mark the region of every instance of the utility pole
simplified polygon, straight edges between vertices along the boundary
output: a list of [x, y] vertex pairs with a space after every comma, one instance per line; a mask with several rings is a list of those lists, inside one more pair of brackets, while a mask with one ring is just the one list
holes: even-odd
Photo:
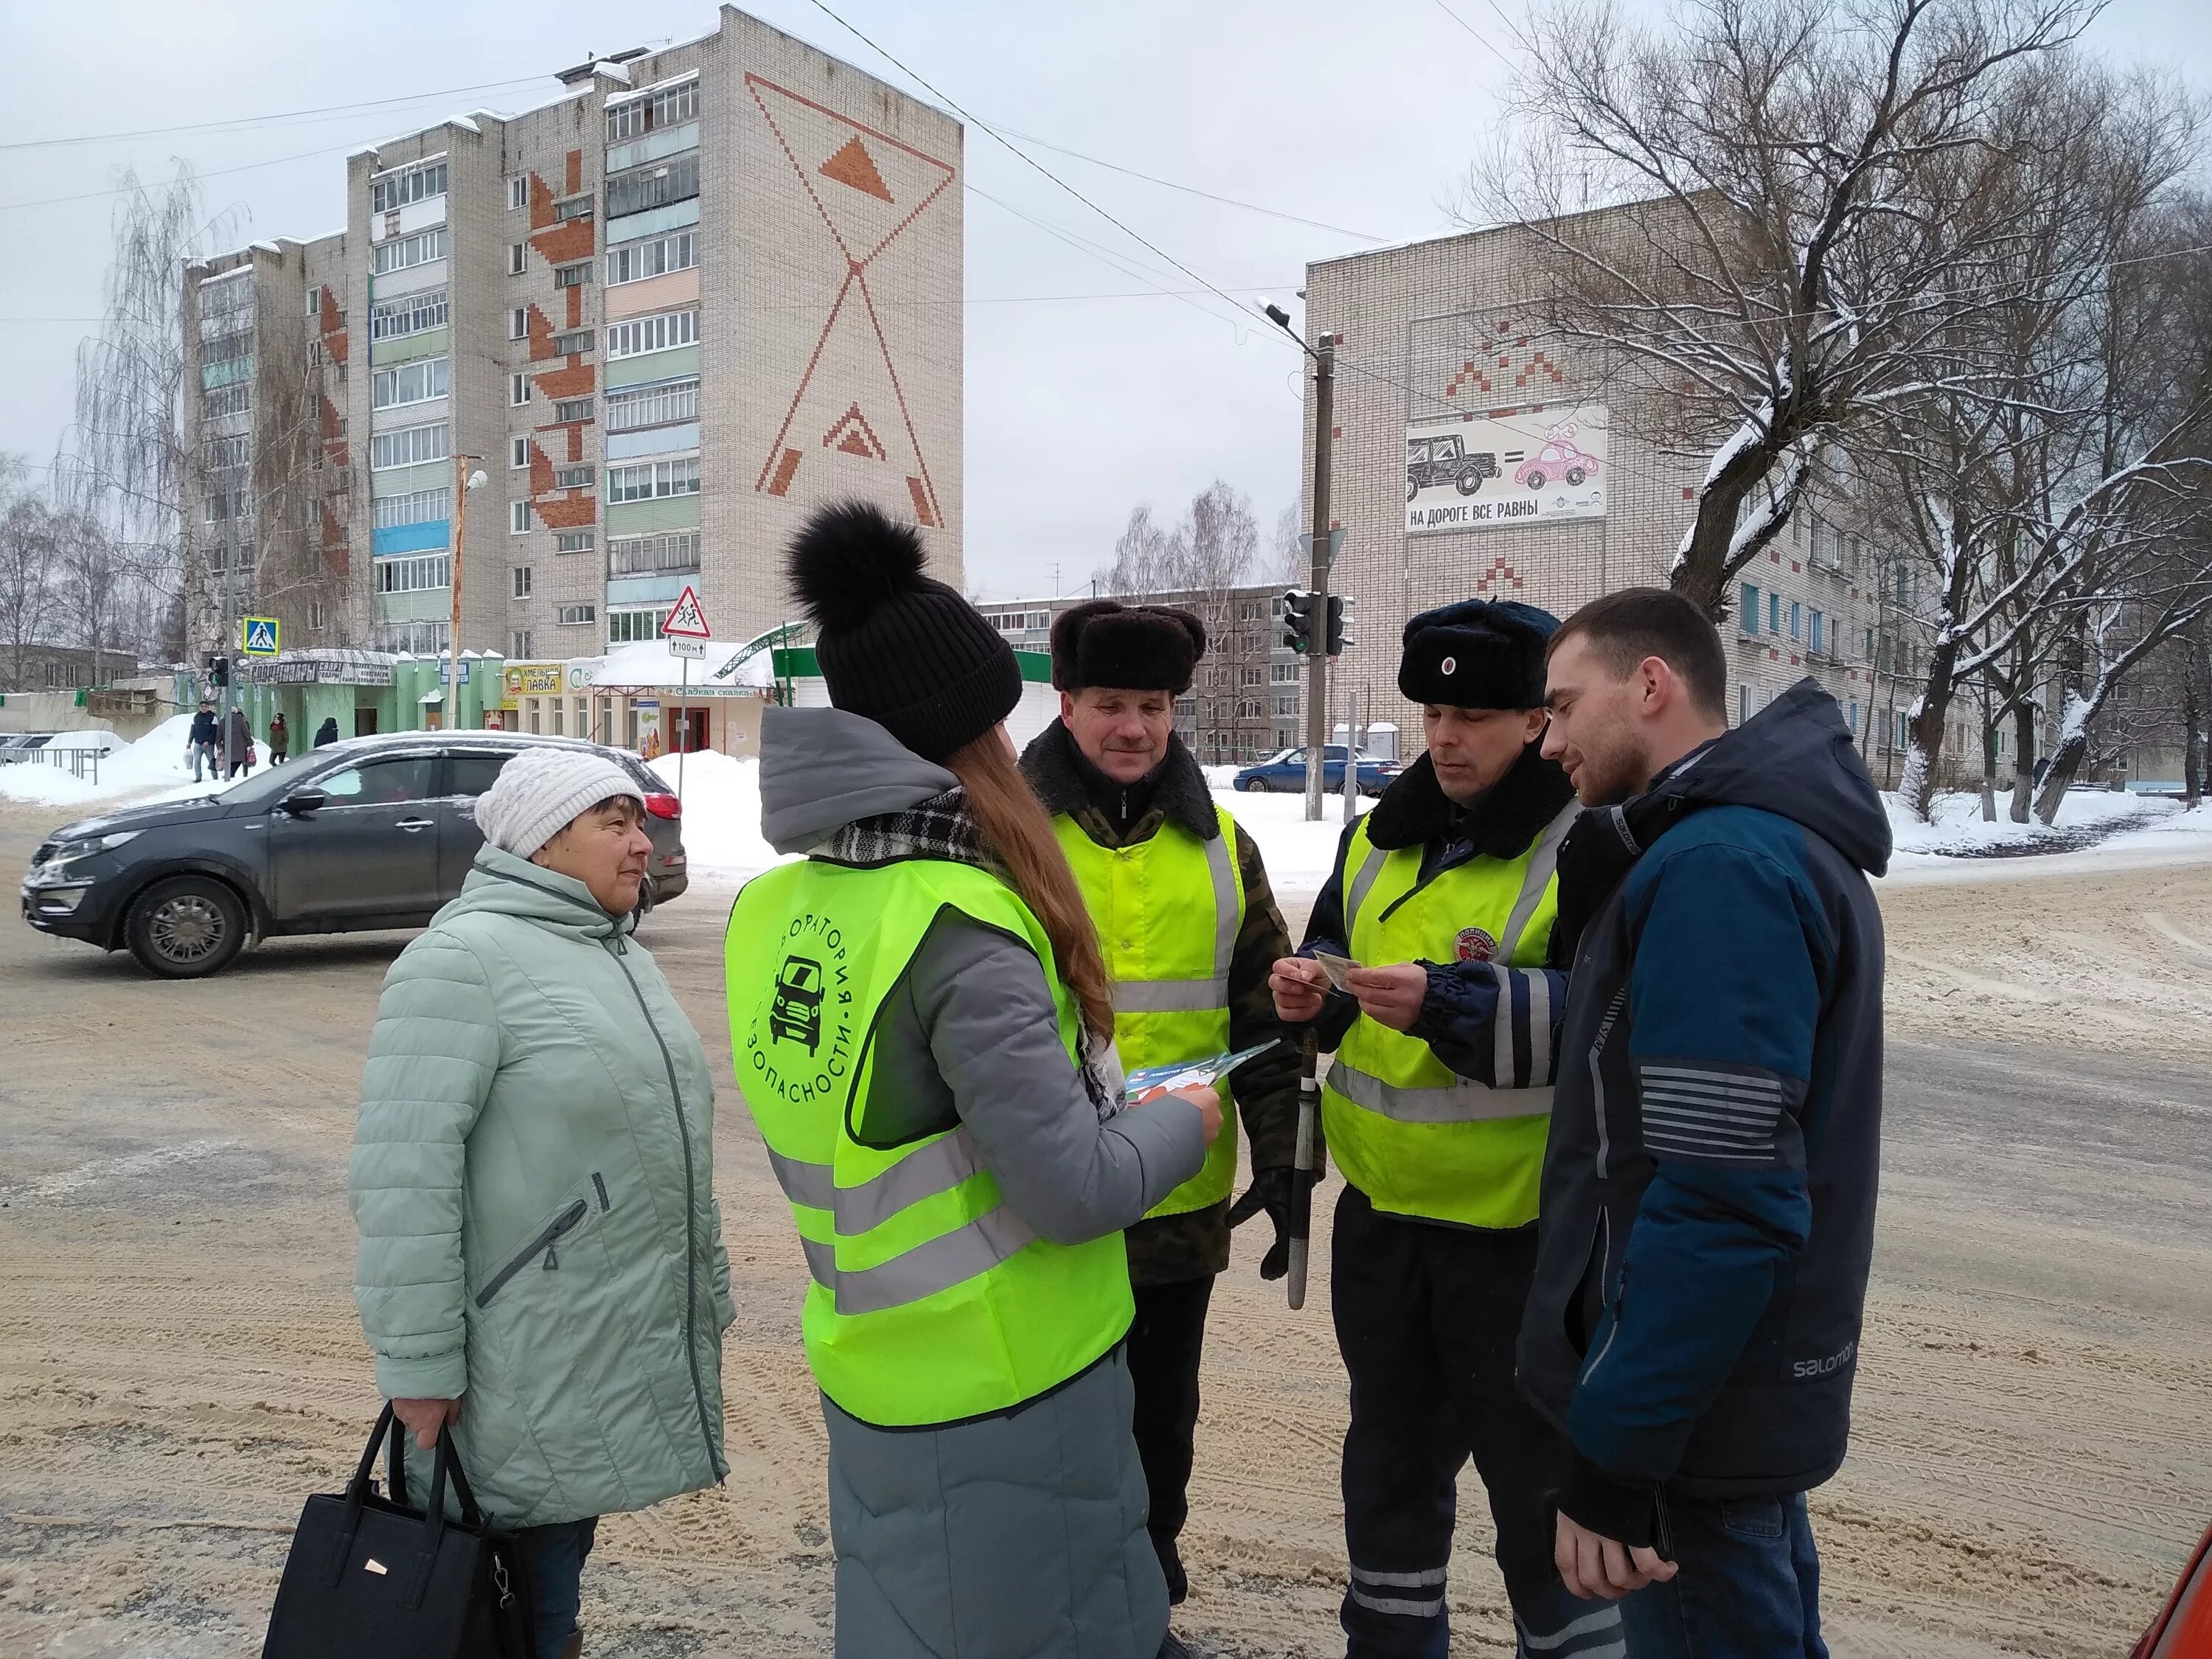
[[[1309, 641], [1306, 725], [1307, 761], [1305, 818], [1319, 823], [1323, 816], [1325, 751], [1329, 732], [1325, 644], [1331, 545], [1330, 477], [1333, 419], [1334, 334], [1322, 332], [1310, 352], [1314, 364], [1315, 417], [1310, 585], [1315, 594], [1313, 638]], [[1351, 754], [1347, 751], [1346, 791], [1356, 789]]]
[[465, 504], [468, 493], [481, 476], [472, 479], [466, 468], [480, 457], [457, 453], [454, 457], [454, 514], [450, 574], [451, 609], [449, 628], [447, 684], [441, 726], [447, 731], [458, 729], [460, 692], [459, 647], [462, 611], [463, 558], [465, 526]]

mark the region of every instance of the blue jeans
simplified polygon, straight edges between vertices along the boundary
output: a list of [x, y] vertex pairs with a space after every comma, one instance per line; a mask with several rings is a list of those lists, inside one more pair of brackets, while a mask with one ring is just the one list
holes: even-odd
[[1631, 1659], [1827, 1659], [1828, 1650], [1820, 1635], [1818, 1607], [1819, 1565], [1803, 1493], [1780, 1498], [1698, 1501], [1668, 1495], [1667, 1507], [1678, 1572], [1674, 1579], [1636, 1591], [1620, 1601], [1623, 1628]]
[[597, 1516], [581, 1520], [522, 1529], [517, 1535], [531, 1573], [536, 1647], [538, 1659], [558, 1659], [564, 1645], [578, 1631], [580, 1571], [595, 1540]]

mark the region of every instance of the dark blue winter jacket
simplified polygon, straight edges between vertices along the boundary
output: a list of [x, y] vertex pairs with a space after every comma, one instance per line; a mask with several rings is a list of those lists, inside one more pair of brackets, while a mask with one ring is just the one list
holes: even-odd
[[1576, 1458], [1559, 1507], [1593, 1531], [1631, 1543], [1651, 1542], [1668, 1491], [1699, 1497], [1791, 1494], [1827, 1480], [1844, 1459], [1873, 1236], [1881, 1096], [1882, 933], [1868, 873], [1884, 870], [1892, 848], [1887, 817], [1833, 699], [1808, 678], [1748, 722], [1686, 757], [1627, 806], [1585, 814], [1562, 853], [1562, 904], [1571, 975], [1541, 1197], [1540, 1261], [1517, 1350], [1522, 1389], [1571, 1440]]

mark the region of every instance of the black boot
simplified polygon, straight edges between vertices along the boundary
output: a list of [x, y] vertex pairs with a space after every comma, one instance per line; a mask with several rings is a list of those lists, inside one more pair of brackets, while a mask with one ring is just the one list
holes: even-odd
[[1192, 1659], [1189, 1651], [1171, 1630], [1164, 1634], [1155, 1659]]

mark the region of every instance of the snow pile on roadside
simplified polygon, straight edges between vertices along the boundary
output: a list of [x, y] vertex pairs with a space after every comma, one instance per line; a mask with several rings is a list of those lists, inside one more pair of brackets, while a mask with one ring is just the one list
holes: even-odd
[[[739, 759], [715, 751], [701, 750], [683, 757], [683, 838], [692, 876], [743, 880], [783, 860], [762, 837], [758, 761]], [[678, 757], [666, 754], [646, 763], [674, 793], [678, 777]]]
[[[1304, 796], [1236, 793], [1224, 787], [1212, 791], [1218, 803], [1227, 808], [1259, 847], [1271, 886], [1279, 894], [1310, 895], [1317, 893], [1333, 871], [1339, 842], [1344, 831], [1342, 796], [1337, 793], [1325, 796], [1323, 820], [1311, 823], [1304, 818]], [[1374, 802], [1363, 798], [1359, 803], [1362, 812], [1371, 808]]]
[[[0, 798], [63, 805], [94, 802], [160, 788], [189, 793], [194, 787], [186, 744], [192, 717], [188, 712], [170, 718], [140, 739], [99, 758], [96, 783], [89, 775], [81, 781], [66, 769], [40, 762], [0, 766]], [[58, 744], [79, 734], [64, 734]]]
[[1939, 793], [1932, 805], [1931, 822], [1921, 823], [1897, 793], [1885, 793], [1882, 798], [1890, 822], [1896, 854], [1892, 867], [1909, 867], [1942, 860], [2069, 852], [2092, 845], [2113, 846], [2121, 832], [2150, 827], [2182, 813], [2179, 802], [2100, 790], [2073, 790], [2064, 796], [2054, 826], [2011, 822], [2008, 792], [1999, 794], [1997, 821], [1983, 821], [1978, 792], [1964, 791]]

